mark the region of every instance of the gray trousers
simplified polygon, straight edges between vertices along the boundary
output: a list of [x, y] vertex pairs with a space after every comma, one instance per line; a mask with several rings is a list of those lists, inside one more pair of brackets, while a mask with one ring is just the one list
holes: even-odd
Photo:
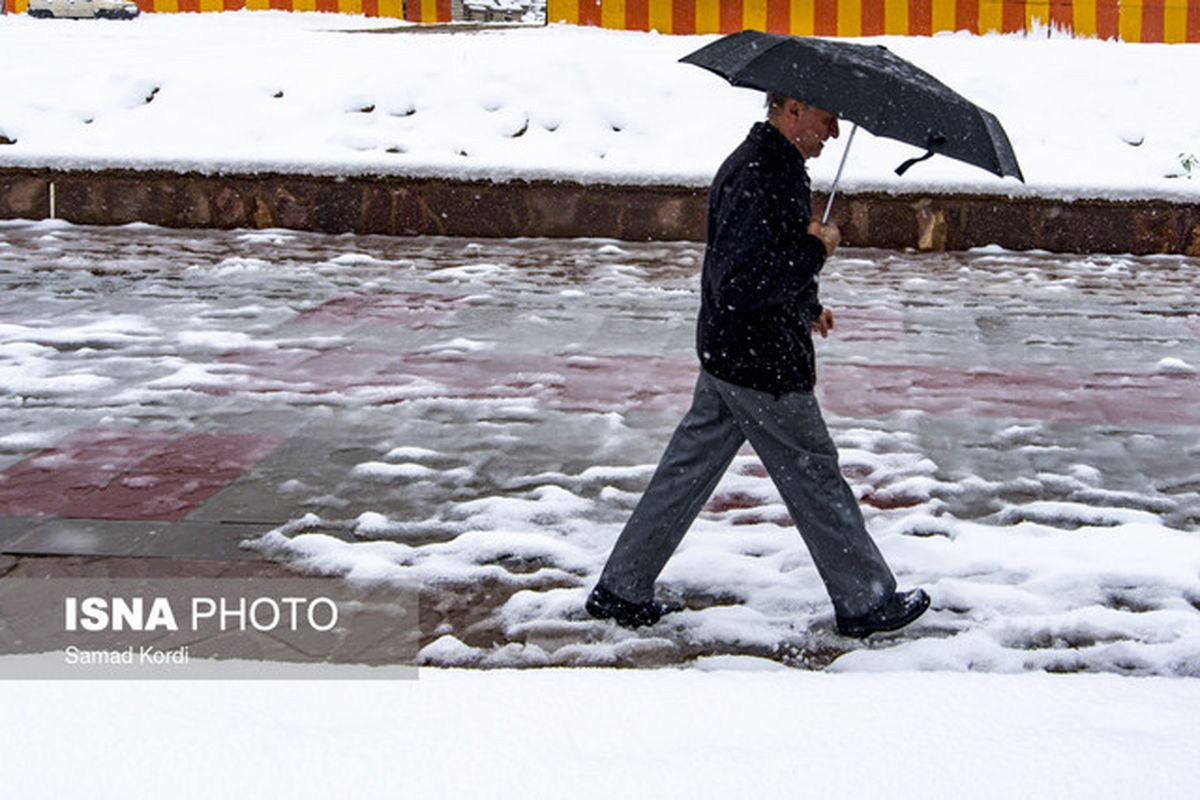
[[857, 616], [877, 608], [896, 588], [895, 578], [867, 532], [856, 498], [841, 474], [836, 448], [827, 430], [816, 399], [812, 392], [794, 392], [779, 396], [730, 384], [701, 371], [690, 410], [680, 422], [649, 484], [616, 543], [598, 583], [625, 600], [641, 603], [651, 600], [655, 581], [744, 442], [748, 440], [770, 474], [803, 538], [839, 616]]

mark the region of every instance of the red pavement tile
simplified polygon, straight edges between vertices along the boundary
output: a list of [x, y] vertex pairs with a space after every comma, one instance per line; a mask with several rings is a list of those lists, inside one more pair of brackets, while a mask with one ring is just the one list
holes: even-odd
[[1195, 376], [1166, 376], [1155, 374], [1088, 374], [1060, 368], [1017, 368], [1002, 370], [975, 370], [936, 366], [886, 365], [873, 366], [838, 364], [819, 368], [819, 392], [825, 409], [843, 416], [879, 416], [910, 409], [931, 413], [989, 417], [1012, 417], [1074, 423], [1131, 423], [1200, 424], [1200, 380]]
[[134, 473], [157, 474], [169, 471], [207, 473], [225, 472], [232, 470], [239, 473], [266, 456], [282, 441], [284, 437], [261, 434], [213, 433], [201, 432], [182, 435], [172, 439], [159, 451], [151, 454], [137, 465]]
[[704, 511], [711, 513], [722, 513], [732, 510], [756, 509], [766, 504], [767, 499], [761, 496], [739, 491], [726, 491], [715, 494], [704, 506]]
[[[698, 368], [692, 358], [620, 357], [569, 357], [498, 351], [478, 353], [407, 353], [358, 349], [328, 351], [299, 361], [289, 350], [247, 354], [244, 363], [253, 364], [263, 391], [276, 391], [290, 383], [292, 392], [335, 393], [357, 386], [425, 386], [420, 395], [480, 399], [529, 397], [556, 409], [637, 408], [662, 411], [688, 405]], [[826, 409], [841, 416], [882, 416], [905, 410], [969, 416], [1026, 418], [1079, 423], [1200, 423], [1200, 376], [1150, 373], [1089, 373], [1068, 368], [997, 368], [908, 365], [821, 364], [818, 368], [818, 392]], [[242, 364], [241, 354], [229, 358]]]
[[312, 384], [314, 391], [321, 392], [332, 390], [337, 391], [357, 385], [370, 385], [395, 382], [385, 376], [403, 360], [403, 355], [393, 352], [369, 349], [345, 349], [327, 351], [296, 364], [277, 377], [303, 383]]
[[120, 431], [82, 430], [70, 435], [56, 445], [12, 466], [0, 474], [0, 516], [37, 516], [55, 513], [60, 508], [102, 488], [172, 438], [169, 434], [153, 432], [125, 430]]
[[557, 405], [567, 408], [583, 408], [594, 407], [597, 399], [608, 406], [634, 404], [642, 410], [664, 410], [689, 405], [699, 369], [698, 364], [692, 359], [678, 359], [638, 357], [634, 358], [578, 359], [568, 359], [566, 365], [567, 380]]
[[377, 321], [412, 329], [418, 329], [435, 326], [455, 310], [455, 305], [463, 299], [459, 296], [439, 295], [415, 293], [381, 293], [377, 294], [352, 294], [331, 299], [291, 320], [290, 324], [305, 324], [342, 326], [368, 321]]
[[74, 433], [61, 443], [0, 473], [0, 516], [52, 516], [81, 518], [168, 521], [181, 519], [274, 449], [284, 438], [269, 435], [197, 433], [184, 435], [141, 431], [84, 430]]
[[903, 315], [899, 310], [883, 306], [860, 307], [846, 306], [835, 309], [835, 329], [837, 337], [841, 340], [847, 342], [878, 341], [900, 341], [904, 332]]
[[250, 367], [261, 367], [268, 374], [273, 374], [283, 370], [290, 369], [303, 362], [314, 357], [314, 350], [299, 348], [286, 348], [282, 347], [264, 350], [236, 351], [222, 356], [221, 361], [236, 365]]
[[295, 372], [299, 364], [313, 357], [313, 349], [277, 348], [272, 350], [236, 352], [223, 355], [219, 360], [230, 365], [228, 369], [214, 369], [213, 374], [229, 375], [229, 382], [220, 386], [202, 382], [192, 387], [196, 391], [217, 396], [228, 396], [244, 392], [262, 392], [292, 390], [290, 384], [295, 382]]
[[196, 385], [195, 390], [220, 396], [227, 396], [241, 392], [262, 393], [285, 391], [306, 394], [323, 394], [343, 391], [355, 386], [388, 385], [398, 383], [395, 375], [396, 365], [403, 362], [404, 356], [393, 351], [373, 349], [340, 349], [314, 354], [312, 350], [280, 348], [272, 350], [230, 353], [221, 358], [224, 363], [251, 368], [247, 370], [230, 370], [231, 380], [228, 384], [219, 386], [208, 384]]
[[56, 516], [72, 518], [170, 521], [177, 521], [235, 479], [241, 471], [198, 473], [169, 471], [162, 474], [126, 474], [106, 486], [58, 509]]

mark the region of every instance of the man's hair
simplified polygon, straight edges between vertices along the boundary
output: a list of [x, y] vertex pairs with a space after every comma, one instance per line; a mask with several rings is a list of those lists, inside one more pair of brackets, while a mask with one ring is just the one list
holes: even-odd
[[[784, 113], [784, 103], [791, 100], [796, 100], [796, 98], [786, 95], [780, 91], [767, 91], [767, 121], [775, 119], [775, 115]], [[797, 100], [800, 106], [806, 106], [806, 102]]]
[[787, 95], [776, 91], [766, 91], [766, 103], [768, 119], [781, 112], [784, 104], [791, 98]]

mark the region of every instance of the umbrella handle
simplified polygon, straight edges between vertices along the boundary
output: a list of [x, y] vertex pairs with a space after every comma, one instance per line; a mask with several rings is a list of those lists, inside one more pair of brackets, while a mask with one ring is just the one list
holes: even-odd
[[849, 134], [830, 193], [825, 211], [821, 221], [822, 225], [827, 224], [840, 180], [858, 125], [854, 123]]

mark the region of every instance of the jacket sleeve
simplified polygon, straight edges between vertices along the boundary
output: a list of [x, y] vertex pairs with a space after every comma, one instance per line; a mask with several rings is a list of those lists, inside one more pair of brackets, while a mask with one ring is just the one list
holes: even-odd
[[808, 215], [797, 210], [795, 194], [777, 177], [753, 167], [737, 172], [722, 188], [717, 216], [713, 221], [714, 241], [710, 244], [714, 258], [710, 288], [717, 303], [736, 312], [756, 312], [770, 307], [796, 303], [809, 290], [824, 264], [826, 253], [821, 239], [807, 233]]

